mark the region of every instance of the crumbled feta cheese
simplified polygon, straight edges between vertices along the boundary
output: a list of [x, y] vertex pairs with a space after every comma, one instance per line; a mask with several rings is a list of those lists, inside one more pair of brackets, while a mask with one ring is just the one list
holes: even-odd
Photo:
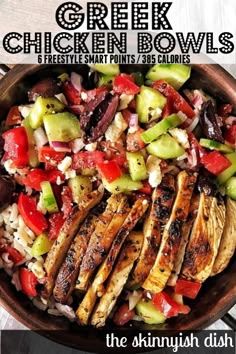
[[105, 133], [106, 140], [108, 140], [112, 142], [117, 142], [117, 141], [121, 136], [124, 131], [128, 128], [128, 125], [121, 112], [117, 112], [113, 121], [110, 125]]
[[85, 146], [85, 148], [86, 150], [92, 152], [96, 150], [97, 146], [97, 142], [92, 143], [88, 144]]
[[68, 156], [67, 156], [58, 164], [58, 168], [61, 172], [65, 173], [65, 171], [69, 169], [72, 163], [72, 158]]
[[68, 179], [76, 177], [76, 171], [71, 169], [69, 171], [68, 169], [65, 173], [65, 178]]
[[118, 109], [119, 111], [122, 110], [126, 109], [131, 101], [134, 99], [134, 95], [121, 94], [120, 99], [120, 101]]
[[154, 156], [149, 156], [146, 163], [147, 172], [149, 176], [149, 178], [148, 180], [150, 185], [154, 188], [158, 186], [161, 182], [162, 178], [162, 175], [160, 166], [161, 160], [158, 158]]
[[88, 95], [84, 92], [82, 90], [81, 95], [81, 97], [83, 101], [86, 101], [88, 97]]
[[169, 131], [169, 132], [174, 139], [185, 149], [191, 148], [189, 143], [187, 131], [183, 129], [178, 128], [174, 128], [170, 130]]
[[9, 159], [10, 160], [6, 160], [4, 163], [4, 167], [6, 171], [10, 174], [15, 174], [17, 172], [17, 168], [15, 166], [14, 168], [13, 161]]
[[31, 105], [24, 105], [18, 106], [18, 108], [20, 112], [23, 117], [23, 118], [27, 118], [29, 115], [33, 106], [33, 104], [29, 104]]
[[59, 185], [61, 185], [63, 182], [60, 177], [59, 175], [56, 180], [56, 184]]
[[58, 93], [60, 94], [55, 95], [55, 99], [56, 98], [60, 101], [65, 105], [68, 106], [68, 103], [66, 98], [64, 94], [62, 93]]
[[160, 117], [162, 113], [162, 110], [159, 108], [155, 108], [157, 109], [150, 109], [149, 113], [148, 111], [150, 117], [149, 121], [155, 120], [156, 119]]

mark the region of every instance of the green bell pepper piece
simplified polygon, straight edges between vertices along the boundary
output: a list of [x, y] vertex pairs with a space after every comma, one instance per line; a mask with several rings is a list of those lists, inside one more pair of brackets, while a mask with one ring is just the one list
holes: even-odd
[[189, 79], [191, 72], [191, 68], [192, 67], [181, 64], [157, 64], [149, 70], [146, 76], [147, 79], [154, 81], [161, 80], [161, 79], [166, 81], [173, 87], [177, 90], [179, 90], [182, 85]]
[[183, 155], [186, 151], [178, 144], [176, 140], [169, 135], [168, 134], [164, 134], [157, 140], [149, 144], [146, 149], [147, 149], [148, 153], [157, 157], [164, 159], [173, 159]]
[[107, 182], [105, 178], [103, 178], [103, 182], [104, 188], [108, 190], [110, 193], [117, 194], [122, 193], [126, 193], [137, 190], [141, 189], [143, 185], [142, 184], [140, 181], [133, 181], [129, 175], [122, 175], [122, 176], [111, 183]]
[[49, 213], [54, 213], [59, 212], [58, 206], [51, 186], [50, 182], [46, 181], [44, 181], [42, 182], [41, 183], [42, 194], [43, 198], [43, 202], [46, 209]]
[[40, 96], [36, 99], [36, 100], [34, 104], [30, 113], [29, 119], [30, 121], [30, 126], [34, 129], [36, 129], [40, 127], [43, 123], [43, 117], [47, 114], [55, 113], [63, 111], [65, 107], [63, 103], [56, 98], [54, 97], [48, 98], [44, 98]]
[[49, 141], [53, 141], [68, 142], [72, 140], [81, 136], [80, 127], [79, 121], [76, 116], [68, 112], [64, 112], [62, 113], [53, 114], [49, 115], [45, 115], [43, 118], [43, 121], [46, 133], [49, 140]]
[[36, 238], [31, 249], [31, 255], [34, 257], [38, 257], [45, 254], [46, 253], [51, 249], [52, 243], [48, 238], [48, 236], [44, 233], [43, 233]]
[[217, 180], [220, 185], [223, 184], [231, 177], [236, 173], [236, 153], [229, 153], [231, 154], [226, 154], [225, 157], [233, 164], [230, 166], [225, 170], [217, 176]]
[[130, 175], [133, 181], [139, 181], [144, 180], [147, 176], [147, 172], [145, 163], [143, 155], [139, 152], [127, 152], [126, 155], [128, 163]]
[[202, 138], [201, 140], [200, 138], [200, 145], [205, 148], [212, 150], [221, 151], [219, 152], [227, 153], [231, 153], [235, 150], [229, 146], [225, 144], [223, 144], [213, 140], [207, 139]]
[[[137, 111], [140, 123], [146, 123], [154, 118], [158, 118], [161, 114], [161, 112], [164, 107], [166, 103], [166, 98], [160, 93], [156, 90], [150, 87], [145, 86], [141, 86], [140, 92], [137, 96]], [[156, 113], [159, 109], [160, 113]]]
[[145, 143], [149, 143], [156, 139], [160, 136], [165, 133], [170, 129], [174, 128], [182, 124], [182, 120], [180, 118], [177, 114], [173, 114], [163, 119], [155, 125], [146, 131], [141, 134], [142, 141], [143, 140]]

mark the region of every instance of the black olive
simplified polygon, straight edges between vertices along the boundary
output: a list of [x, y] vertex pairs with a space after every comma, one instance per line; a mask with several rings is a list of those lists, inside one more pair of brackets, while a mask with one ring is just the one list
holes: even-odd
[[219, 125], [217, 121], [215, 110], [213, 104], [211, 100], [207, 101], [207, 102], [203, 103], [202, 108], [200, 115], [200, 123], [204, 136], [210, 139], [211, 139], [224, 143], [224, 139]]
[[88, 74], [88, 79], [83, 81], [83, 84], [84, 88], [88, 90], [93, 89], [96, 87], [99, 80], [99, 75], [97, 71], [89, 71]]
[[1, 175], [0, 178], [0, 211], [1, 211], [11, 204], [12, 199], [14, 195], [15, 185], [13, 181], [10, 176], [6, 175]]
[[31, 101], [35, 101], [38, 96], [41, 96], [45, 98], [49, 97], [53, 97], [61, 92], [56, 80], [52, 78], [45, 78], [47, 79], [43, 79], [37, 83], [33, 86], [29, 93], [29, 100]]
[[217, 189], [216, 183], [214, 179], [215, 178], [210, 175], [207, 175], [206, 172], [204, 176], [204, 174], [200, 174], [197, 183], [197, 188], [200, 193], [203, 193], [209, 196], [215, 196]]

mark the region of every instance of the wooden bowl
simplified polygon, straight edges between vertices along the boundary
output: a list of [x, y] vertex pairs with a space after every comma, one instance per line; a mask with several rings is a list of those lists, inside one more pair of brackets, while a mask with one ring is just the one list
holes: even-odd
[[[27, 327], [33, 330], [42, 330], [44, 335], [62, 344], [82, 350], [100, 353], [105, 353], [112, 350], [106, 347], [106, 333], [112, 332], [120, 336], [127, 336], [129, 343], [129, 349], [134, 352], [145, 351], [145, 349], [132, 348], [131, 344], [131, 340], [138, 332], [147, 331], [151, 331], [156, 335], [157, 331], [164, 329], [172, 333], [176, 331], [191, 330], [197, 330], [205, 328], [223, 316], [236, 302], [236, 259], [233, 259], [230, 264], [224, 272], [206, 281], [203, 286], [198, 297], [195, 301], [190, 301], [190, 305], [193, 309], [188, 315], [180, 316], [177, 318], [173, 318], [163, 325], [151, 326], [138, 322], [133, 323], [132, 326], [128, 325], [122, 328], [116, 328], [112, 325], [107, 325], [106, 328], [99, 330], [89, 327], [82, 328], [74, 324], [69, 323], [66, 319], [51, 316], [46, 313], [39, 310], [22, 293], [18, 293], [15, 289], [6, 273], [2, 269], [0, 272], [0, 303], [10, 314]], [[0, 119], [3, 120], [7, 111], [12, 105], [27, 102], [27, 91], [32, 84], [42, 77], [56, 75], [61, 72], [71, 70], [79, 72], [82, 70], [86, 70], [86, 66], [34, 65], [17, 65], [0, 81]], [[202, 88], [227, 103], [232, 103], [236, 109], [236, 80], [218, 65], [193, 65], [193, 75], [188, 85], [197, 88]], [[127, 72], [132, 67], [126, 66]], [[143, 67], [140, 69], [144, 70], [147, 68]]]

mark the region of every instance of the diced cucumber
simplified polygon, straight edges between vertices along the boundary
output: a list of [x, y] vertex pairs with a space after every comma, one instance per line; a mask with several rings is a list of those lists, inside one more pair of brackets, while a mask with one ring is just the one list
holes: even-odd
[[157, 140], [149, 144], [146, 149], [147, 149], [148, 153], [157, 157], [164, 159], [173, 159], [183, 155], [186, 151], [178, 144], [176, 140], [169, 135], [168, 134], [164, 134]]
[[225, 187], [225, 191], [226, 195], [227, 195], [231, 198], [235, 200], [236, 200], [236, 177], [232, 177], [226, 182]]
[[36, 100], [34, 104], [30, 113], [30, 126], [34, 129], [36, 129], [40, 127], [43, 123], [43, 117], [47, 114], [55, 113], [63, 111], [65, 107], [63, 103], [56, 98], [44, 98], [40, 96], [36, 99]]
[[170, 129], [174, 128], [182, 124], [182, 121], [180, 117], [176, 114], [173, 114], [163, 119], [152, 127], [146, 131], [141, 134], [141, 136], [142, 140], [146, 143], [149, 143], [156, 139], [160, 136], [165, 133]]
[[77, 176], [73, 178], [70, 178], [68, 184], [71, 189], [73, 198], [73, 200], [75, 203], [79, 203], [83, 198], [85, 195], [89, 194], [92, 190], [92, 183], [89, 177], [83, 176]]
[[46, 253], [51, 249], [52, 243], [48, 238], [48, 236], [44, 233], [43, 233], [36, 238], [31, 249], [31, 255], [34, 257], [38, 257], [45, 254]]
[[166, 81], [173, 87], [177, 90], [179, 90], [182, 85], [189, 79], [191, 72], [191, 68], [192, 67], [181, 64], [157, 64], [149, 70], [146, 76], [147, 79], [154, 81], [160, 80], [161, 79]]
[[95, 64], [94, 67], [98, 72], [100, 72], [105, 75], [112, 76], [119, 75], [120, 71], [119, 66], [118, 64]]
[[52, 189], [50, 182], [46, 181], [42, 181], [44, 182], [41, 182], [41, 186], [43, 199], [43, 202], [46, 209], [49, 213], [54, 213], [59, 212], [58, 206]]
[[156, 90], [150, 87], [145, 86], [141, 86], [141, 88], [140, 92], [137, 96], [137, 111], [140, 123], [146, 123], [151, 120], [160, 117], [162, 110], [164, 107], [166, 103], [166, 98], [160, 93]]
[[136, 309], [137, 315], [141, 317], [145, 323], [150, 324], [160, 324], [164, 323], [166, 319], [164, 315], [159, 311], [156, 308], [150, 300], [148, 301], [140, 300], [136, 306]]
[[38, 166], [39, 165], [38, 152], [36, 148], [36, 144], [33, 133], [35, 131], [30, 127], [29, 117], [28, 117], [24, 119], [22, 124], [25, 128], [28, 140], [28, 151], [29, 161], [29, 165], [34, 168]]
[[81, 136], [80, 127], [79, 121], [76, 116], [68, 112], [65, 112], [61, 113], [46, 115], [43, 118], [44, 125], [47, 136], [50, 142], [51, 141], [55, 141], [68, 142], [72, 140]]
[[108, 190], [110, 193], [117, 194], [122, 193], [126, 193], [137, 190], [141, 189], [143, 185], [142, 184], [141, 182], [137, 181], [133, 181], [129, 175], [122, 175], [122, 176], [111, 183], [107, 182], [105, 178], [103, 178], [103, 182], [104, 188]]
[[99, 87], [103, 85], [112, 84], [114, 79], [114, 76], [100, 74], [99, 77], [98, 85], [97, 86]]
[[233, 164], [217, 176], [217, 180], [220, 185], [223, 184], [231, 177], [236, 173], [236, 153], [231, 153], [224, 156]]
[[80, 172], [82, 176], [86, 176], [90, 177], [95, 175], [96, 173], [96, 169], [92, 169], [86, 168], [85, 169], [81, 169]]
[[231, 153], [235, 150], [229, 146], [225, 144], [223, 144], [213, 140], [207, 139], [202, 138], [201, 140], [200, 138], [200, 144], [201, 146], [209, 149], [212, 150], [220, 151], [226, 153]]
[[147, 172], [145, 163], [143, 155], [139, 152], [127, 152], [126, 155], [128, 163], [130, 175], [133, 181], [139, 181], [144, 180], [147, 176]]

